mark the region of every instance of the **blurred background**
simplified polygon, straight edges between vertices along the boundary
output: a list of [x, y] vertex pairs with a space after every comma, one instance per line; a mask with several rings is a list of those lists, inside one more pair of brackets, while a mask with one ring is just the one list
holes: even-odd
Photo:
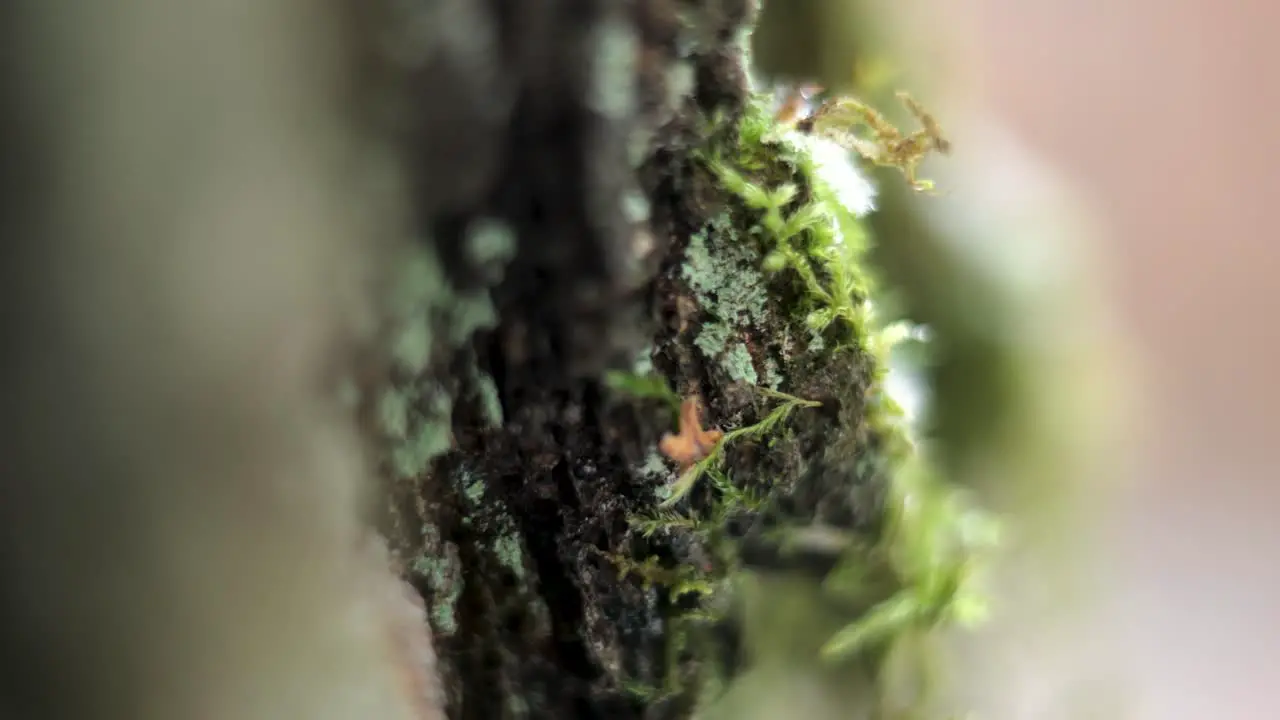
[[1092, 214], [1097, 231], [1088, 250], [1101, 272], [1099, 289], [1131, 343], [1138, 394], [1132, 426], [1137, 436], [1125, 452], [1108, 458], [1104, 481], [1111, 495], [1080, 531], [1097, 537], [1101, 560], [1089, 577], [1096, 601], [1088, 612], [1052, 627], [1036, 625], [1029, 611], [1001, 631], [1007, 651], [981, 671], [990, 718], [1115, 717], [1155, 719], [1277, 717], [1280, 678], [1280, 532], [1273, 518], [1280, 499], [1273, 445], [1280, 422], [1280, 325], [1271, 316], [1280, 252], [1271, 210], [1280, 198], [1280, 141], [1274, 121], [1280, 106], [1280, 46], [1275, 41], [1280, 5], [1256, 1], [926, 0], [899, 6], [918, 62], [928, 64], [957, 107], [1000, 122], [1034, 159], [1048, 164]]

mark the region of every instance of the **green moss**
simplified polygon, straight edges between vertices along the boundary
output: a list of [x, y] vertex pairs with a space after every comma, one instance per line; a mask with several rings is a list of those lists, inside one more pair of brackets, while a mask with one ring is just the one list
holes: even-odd
[[809, 328], [809, 333], [808, 348], [810, 352], [819, 353], [826, 349], [826, 342], [820, 330]]
[[[693, 344], [735, 380], [757, 383], [757, 366], [763, 366], [764, 384], [777, 389], [802, 355], [806, 375], [856, 371], [856, 378], [831, 384], [860, 394], [865, 402], [849, 406], [836, 426], [822, 429], [824, 459], [837, 464], [850, 487], [830, 490], [847, 495], [856, 483], [870, 482], [887, 494], [884, 518], [856, 534], [831, 536], [822, 541], [843, 559], [820, 589], [847, 608], [847, 622], [811, 644], [806, 652], [828, 661], [885, 658], [882, 650], [940, 625], [974, 622], [986, 608], [971, 576], [976, 563], [994, 543], [997, 533], [988, 517], [956, 493], [908, 439], [902, 415], [883, 387], [889, 353], [901, 329], [880, 327], [869, 300], [878, 290], [865, 258], [870, 239], [849, 194], [837, 185], [830, 158], [816, 159], [808, 143], [777, 128], [765, 100], [757, 97], [732, 126], [707, 130], [713, 139], [703, 155], [707, 166], [734, 203], [690, 238], [682, 272], [704, 315]], [[755, 501], [729, 480], [723, 449], [743, 433], [760, 437], [755, 447], [790, 447], [781, 420], [800, 404], [783, 403], [757, 424], [729, 431], [715, 451], [677, 480], [664, 507], [683, 499], [700, 475], [708, 476], [722, 503], [750, 506]], [[720, 513], [714, 506], [708, 515], [665, 510], [632, 521], [641, 532], [710, 532]], [[778, 528], [778, 539], [785, 546], [813, 541], [813, 528], [800, 519], [801, 526]], [[780, 367], [769, 351], [754, 361], [744, 344], [734, 339], [750, 331], [753, 345], [772, 343], [790, 367]], [[866, 597], [866, 579], [877, 577], [877, 597]], [[792, 349], [792, 336], [808, 347], [802, 352]], [[672, 632], [669, 646], [684, 645]], [[789, 478], [776, 478], [779, 487], [786, 488]]]
[[638, 399], [650, 399], [664, 401], [674, 410], [678, 411], [681, 400], [680, 396], [669, 386], [667, 380], [663, 376], [654, 374], [646, 374], [642, 375], [617, 371], [608, 371], [604, 377], [604, 385], [618, 395]]

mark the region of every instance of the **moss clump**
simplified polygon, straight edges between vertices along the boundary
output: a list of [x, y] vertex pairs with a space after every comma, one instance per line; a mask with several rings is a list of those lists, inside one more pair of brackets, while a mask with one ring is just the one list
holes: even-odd
[[[870, 194], [851, 180], [867, 183], [850, 165], [840, 166], [824, 145], [776, 125], [764, 98], [751, 98], [736, 118], [713, 120], [700, 158], [721, 197], [709, 203], [712, 218], [690, 237], [680, 272], [700, 312], [691, 345], [727, 379], [788, 391], [714, 396], [720, 419], [737, 418], [714, 453], [678, 478], [659, 512], [632, 518], [633, 527], [646, 536], [661, 534], [708, 547], [716, 559], [695, 575], [704, 588], [736, 587], [744, 552], [779, 558], [824, 556], [832, 565], [806, 587], [837, 613], [820, 638], [802, 643], [814, 662], [869, 661], [871, 676], [885, 687], [901, 682], [900, 671], [916, 673], [925, 662], [882, 668], [894, 649], [911, 646], [936, 625], [979, 619], [984, 604], [972, 581], [975, 564], [996, 535], [990, 520], [939, 478], [926, 455], [909, 441], [901, 411], [884, 389], [890, 351], [902, 334], [898, 327], [882, 327], [872, 304], [878, 287], [865, 262], [870, 240], [861, 219], [872, 207]], [[676, 568], [638, 564], [649, 579], [674, 588]], [[704, 686], [718, 676], [713, 662], [695, 672]], [[832, 410], [795, 410], [820, 404], [805, 397], [833, 397]], [[723, 605], [720, 598], [706, 595], [693, 616]], [[672, 632], [668, 641], [678, 654], [686, 649], [684, 634]], [[703, 491], [693, 492], [700, 476], [708, 480]]]
[[381, 428], [388, 437], [398, 441], [403, 441], [407, 436], [409, 425], [409, 405], [407, 396], [402, 392], [386, 391], [379, 398], [377, 410]]

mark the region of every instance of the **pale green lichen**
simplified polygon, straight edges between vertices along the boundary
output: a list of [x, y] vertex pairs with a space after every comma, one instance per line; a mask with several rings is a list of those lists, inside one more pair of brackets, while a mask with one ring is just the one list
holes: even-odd
[[644, 164], [651, 154], [653, 145], [654, 131], [647, 126], [641, 125], [631, 130], [627, 138], [627, 154], [631, 168], [637, 168]]
[[458, 630], [456, 607], [464, 587], [463, 568], [457, 548], [452, 542], [441, 543], [434, 527], [427, 526], [427, 551], [413, 562], [412, 570], [425, 579], [430, 590], [429, 607], [433, 632], [440, 635], [450, 635]]
[[634, 375], [643, 376], [650, 374], [654, 370], [652, 354], [654, 349], [651, 344], [637, 352], [632, 365], [631, 371]]
[[391, 440], [390, 457], [395, 476], [402, 479], [419, 477], [426, 471], [432, 459], [449, 449], [451, 445], [449, 430], [453, 399], [447, 389], [438, 383], [422, 380], [427, 372], [442, 331], [453, 347], [468, 339], [476, 329], [497, 322], [487, 293], [458, 296], [452, 291], [433, 250], [426, 243], [413, 243], [406, 248], [397, 268], [389, 299], [391, 315], [391, 360], [397, 373], [409, 378], [405, 383], [388, 389], [377, 400], [377, 412], [381, 431]]
[[725, 323], [708, 321], [703, 323], [694, 342], [695, 346], [699, 348], [708, 359], [718, 359], [726, 349], [729, 340], [734, 334], [733, 330]]
[[394, 326], [391, 348], [393, 362], [405, 373], [416, 374], [426, 371], [434, 339], [430, 317], [432, 309], [448, 303], [450, 293], [443, 271], [432, 251], [418, 242], [408, 247], [397, 265], [398, 273], [392, 284], [390, 304]]
[[[875, 645], [882, 647], [948, 619], [962, 623], [980, 617], [985, 606], [968, 581], [975, 551], [994, 542], [995, 531], [936, 476], [905, 435], [898, 411], [884, 389], [886, 347], [892, 346], [892, 331], [881, 328], [869, 301], [877, 288], [865, 262], [869, 239], [859, 216], [871, 210], [871, 197], [852, 184], [855, 175], [837, 173], [832, 156], [778, 127], [764, 100], [752, 98], [733, 131], [718, 136], [729, 141], [709, 150], [703, 158], [722, 188], [741, 201], [738, 207], [713, 219], [690, 238], [682, 273], [703, 312], [693, 343], [734, 380], [757, 382], [755, 363], [741, 340], [777, 325], [778, 314], [804, 322], [810, 334], [808, 363], [855, 353], [871, 373], [855, 390], [866, 398], [865, 410], [852, 427], [832, 427], [830, 437], [848, 440], [857, 478], [887, 483], [886, 529], [882, 537], [860, 539], [845, 546], [841, 570], [862, 577], [889, 559], [901, 590], [867, 613], [865, 605], [825, 637], [820, 654], [827, 659], [841, 659]], [[757, 424], [729, 431], [712, 453], [680, 476], [656, 516], [632, 521], [640, 531], [705, 527], [716, 515], [703, 518], [670, 510], [705, 472], [716, 491], [731, 495], [736, 489], [719, 465], [726, 447], [743, 434], [765, 435], [793, 409], [817, 404], [793, 397]], [[771, 280], [785, 280], [800, 292], [784, 309], [765, 290]], [[766, 385], [776, 387], [782, 373], [768, 352], [762, 359]], [[782, 338], [760, 338], [768, 343], [788, 344], [785, 326]], [[669, 649], [683, 644], [673, 632], [668, 638]]]
[[474, 527], [488, 537], [488, 546], [498, 562], [512, 571], [519, 580], [526, 579], [525, 554], [515, 522], [500, 499], [492, 498], [486, 502], [487, 484], [483, 475], [470, 467], [463, 465], [454, 470], [452, 481], [464, 500], [467, 510], [463, 518], [464, 525]]
[[401, 324], [392, 341], [391, 358], [397, 366], [411, 372], [421, 372], [425, 370], [430, 358], [432, 336], [428, 322], [424, 317], [411, 320], [407, 320]]
[[723, 214], [713, 219], [690, 239], [682, 272], [706, 314], [693, 344], [710, 360], [719, 361], [732, 378], [756, 384], [757, 378], [753, 363], [745, 347], [740, 344], [730, 344], [730, 340], [739, 334], [741, 328], [757, 326], [765, 319], [768, 299], [764, 276], [759, 267], [759, 259], [752, 247], [737, 237], [729, 215]]
[[491, 218], [482, 218], [471, 222], [467, 228], [464, 245], [468, 258], [477, 265], [504, 265], [514, 257], [516, 250], [516, 237], [514, 231], [504, 222]]
[[628, 222], [638, 224], [649, 220], [651, 210], [650, 205], [646, 197], [639, 192], [634, 190], [624, 194], [623, 199], [623, 206], [624, 214]]
[[[759, 268], [759, 256], [747, 243], [742, 242], [732, 224], [732, 218], [724, 214], [713, 219], [701, 230], [690, 238], [682, 274], [696, 293], [702, 305], [723, 321], [733, 323], [754, 323], [764, 319], [768, 302], [765, 279]], [[716, 239], [714, 252], [709, 247], [710, 236]]]
[[493, 379], [490, 375], [478, 372], [474, 379], [476, 391], [479, 397], [480, 407], [486, 422], [491, 428], [497, 428], [503, 426], [504, 416], [503, 407], [497, 386]]
[[468, 293], [455, 295], [448, 309], [448, 339], [453, 347], [457, 347], [470, 339], [477, 330], [490, 329], [497, 326], [497, 315], [491, 299], [487, 291], [476, 291]]
[[524, 562], [525, 554], [519, 536], [511, 531], [500, 534], [493, 542], [493, 550], [500, 563], [511, 570], [519, 580], [523, 581], [526, 577], [527, 572]]
[[409, 406], [407, 396], [402, 392], [392, 389], [385, 390], [379, 399], [377, 409], [382, 431], [390, 438], [394, 440], [403, 440], [408, 433], [409, 417]]
[[476, 506], [483, 500], [485, 492], [485, 483], [481, 478], [472, 476], [464, 471], [459, 471], [460, 479], [459, 483], [462, 489], [464, 496], [473, 507]]
[[651, 450], [642, 464], [634, 469], [635, 474], [640, 477], [647, 480], [666, 479], [671, 473], [667, 462], [657, 450]]
[[782, 380], [782, 376], [779, 370], [778, 365], [773, 357], [766, 357], [764, 362], [765, 366], [765, 386], [772, 390], [777, 390]]
[[[447, 387], [423, 378], [440, 347], [457, 348], [469, 341], [476, 331], [497, 326], [496, 311], [487, 291], [482, 289], [464, 293], [453, 292], [431, 248], [416, 244], [407, 250], [391, 293], [391, 359], [397, 372], [408, 378], [403, 384], [386, 390], [378, 400], [377, 411], [382, 431], [391, 441], [391, 464], [397, 477], [407, 479], [422, 476], [434, 458], [447, 451], [452, 445], [450, 429], [454, 398]], [[491, 265], [506, 262], [515, 247], [505, 228], [495, 222], [481, 221], [467, 236], [468, 252]], [[482, 381], [476, 384], [486, 416], [497, 424], [501, 424], [501, 410], [491, 401], [497, 397]]]
[[505, 704], [508, 716], [514, 720], [529, 717], [531, 709], [527, 700], [518, 694], [508, 693], [505, 699]]
[[432, 459], [448, 450], [451, 444], [447, 422], [439, 419], [429, 419], [419, 416], [412, 419], [412, 429], [403, 440], [392, 449], [392, 460], [397, 476], [404, 479], [415, 478], [425, 472]]
[[722, 363], [731, 379], [753, 385], [757, 384], [758, 378], [751, 355], [743, 344], [735, 343], [729, 347], [723, 358]]
[[667, 74], [667, 102], [669, 107], [675, 107], [692, 93], [696, 82], [696, 71], [692, 62], [685, 60], [680, 60], [673, 63]]
[[[886, 528], [869, 553], [865, 543], [850, 543], [840, 569], [862, 580], [888, 559], [901, 589], [888, 599], [850, 618], [848, 624], [825, 641], [820, 655], [831, 661], [859, 655], [872, 646], [882, 648], [947, 621], [964, 626], [982, 617], [986, 603], [971, 581], [972, 565], [996, 543], [998, 526], [939, 478], [926, 457], [910, 444], [900, 413], [884, 389], [888, 348], [893, 345], [893, 328], [881, 329], [868, 302], [876, 287], [864, 263], [869, 240], [858, 216], [871, 210], [865, 192], [858, 206], [849, 187], [837, 187], [829, 156], [814, 158], [814, 149], [802, 141], [787, 141], [761, 99], [752, 99], [738, 125], [735, 146], [710, 153], [706, 162], [723, 186], [757, 214], [770, 247], [760, 266], [767, 274], [793, 270], [808, 296], [801, 307], [811, 334], [810, 352], [822, 351], [836, 338], [832, 352], [848, 347], [866, 357], [871, 365], [865, 415], [853, 431], [874, 433], [884, 448], [857, 456], [858, 476], [887, 478]], [[705, 279], [714, 260], [703, 257], [705, 246], [691, 242], [690, 264], [699, 263]], [[715, 313], [718, 297], [704, 286], [700, 300]], [[811, 199], [797, 208], [793, 202], [803, 185], [811, 192]], [[766, 177], [769, 168], [795, 168], [776, 177]], [[837, 335], [823, 334], [836, 322], [845, 324]], [[711, 336], [706, 344], [714, 348], [720, 336]], [[766, 381], [777, 371], [766, 366]]]
[[812, 352], [820, 352], [825, 349], [826, 345], [825, 340], [819, 330], [813, 328], [809, 328], [809, 334], [808, 349]]
[[593, 36], [594, 49], [587, 101], [591, 108], [608, 118], [623, 119], [631, 117], [636, 101], [636, 67], [639, 40], [629, 24], [619, 17], [597, 23]]

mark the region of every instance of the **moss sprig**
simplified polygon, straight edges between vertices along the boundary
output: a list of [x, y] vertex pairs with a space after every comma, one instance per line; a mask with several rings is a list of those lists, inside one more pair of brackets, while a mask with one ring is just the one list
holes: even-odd
[[676, 504], [688, 494], [703, 475], [711, 470], [718, 470], [722, 469], [724, 448], [741, 437], [759, 437], [768, 433], [789, 417], [795, 410], [805, 407], [819, 407], [822, 403], [764, 388], [756, 389], [769, 396], [783, 401], [760, 420], [754, 424], [738, 428], [725, 433], [720, 442], [703, 458], [689, 467], [670, 487], [668, 496], [658, 507], [668, 508]]

